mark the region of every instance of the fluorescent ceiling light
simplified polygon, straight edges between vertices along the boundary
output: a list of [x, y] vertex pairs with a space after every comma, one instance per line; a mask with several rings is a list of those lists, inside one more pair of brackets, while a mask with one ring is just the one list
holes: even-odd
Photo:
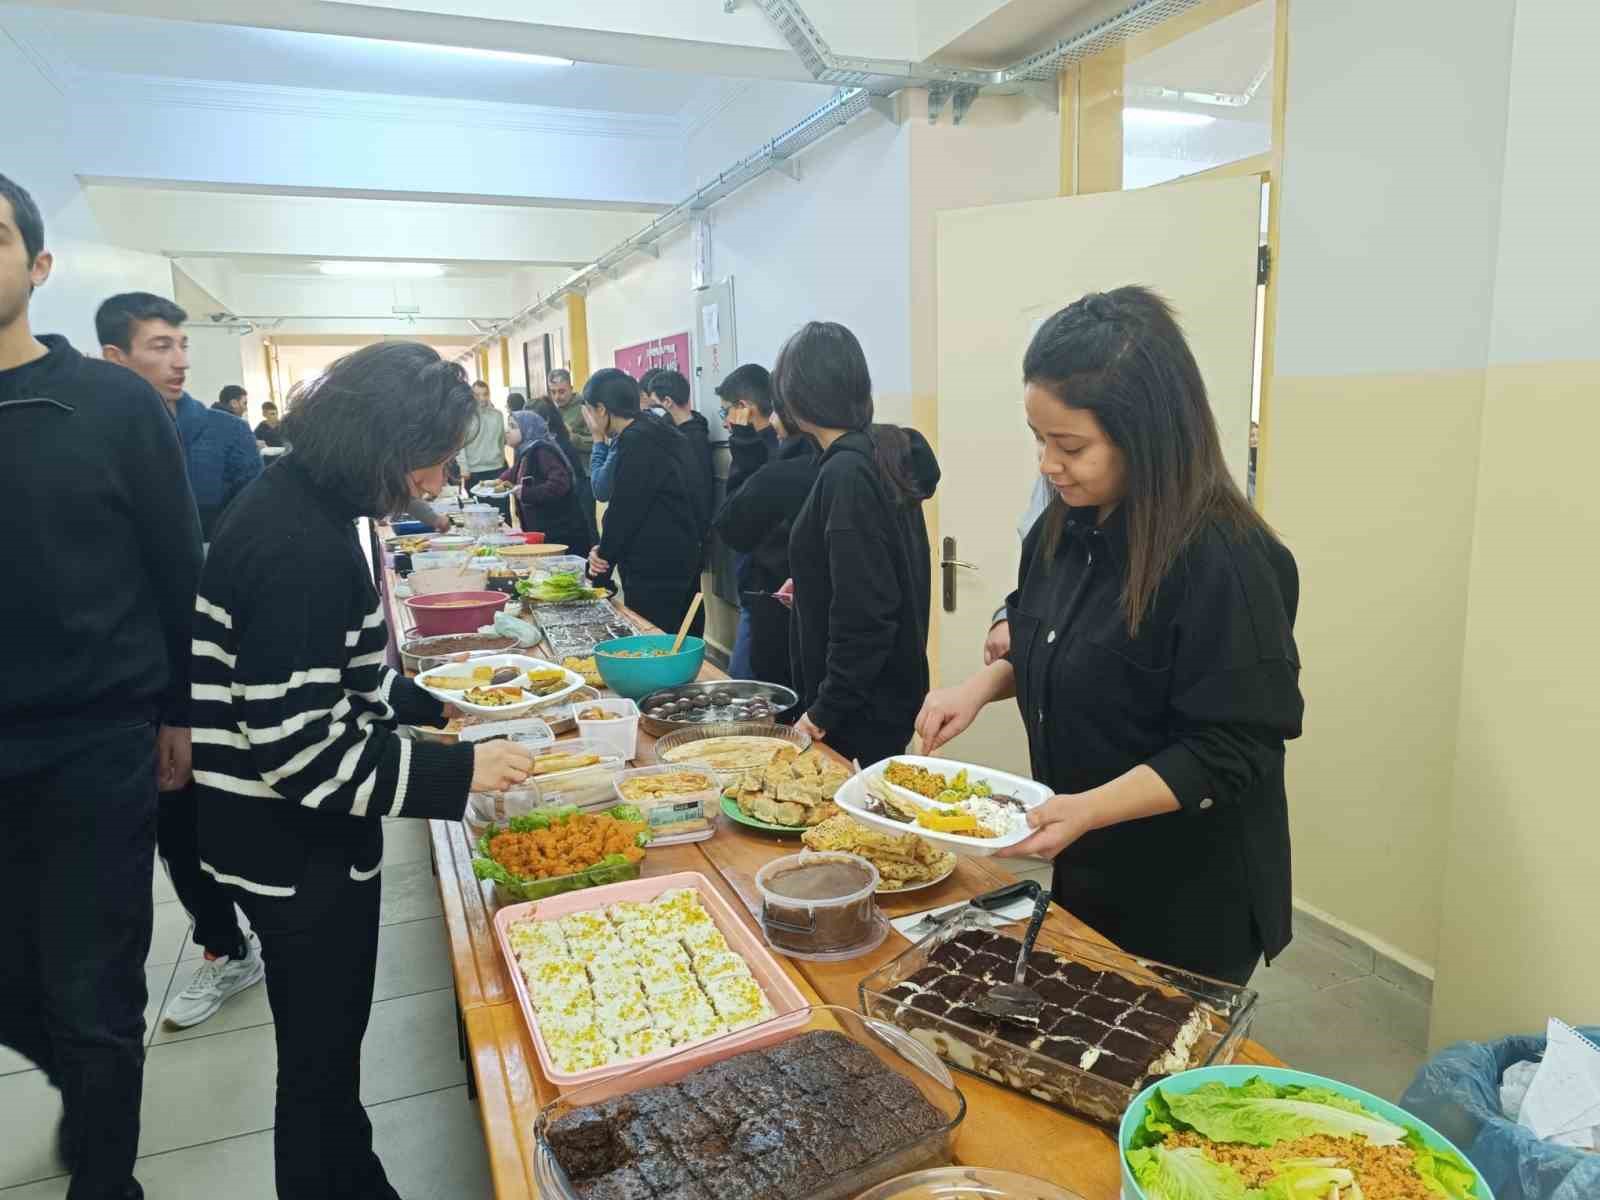
[[392, 44], [423, 48], [442, 52], [474, 57], [521, 62], [526, 64], [557, 67], [566, 67], [574, 65], [574, 60], [566, 58], [535, 53], [506, 50], [497, 50], [444, 44], [391, 41]]
[[415, 262], [367, 261], [323, 261], [318, 264], [319, 269], [324, 275], [353, 277], [422, 278], [437, 277], [444, 274], [444, 266], [437, 263]]
[[1202, 127], [1214, 122], [1215, 118], [1208, 115], [1179, 110], [1128, 107], [1123, 110], [1123, 117], [1125, 121], [1156, 126], [1179, 127]]

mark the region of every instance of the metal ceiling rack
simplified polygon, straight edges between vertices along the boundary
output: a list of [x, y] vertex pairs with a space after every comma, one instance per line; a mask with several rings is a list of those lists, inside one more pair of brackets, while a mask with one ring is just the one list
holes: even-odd
[[728, 196], [774, 169], [799, 179], [797, 155], [831, 133], [871, 110], [897, 122], [894, 94], [908, 88], [927, 88], [930, 122], [935, 122], [948, 102], [954, 122], [960, 123], [980, 93], [1027, 94], [1054, 108], [1057, 103], [1056, 76], [1064, 68], [1124, 42], [1197, 5], [1201, 0], [1135, 0], [1122, 10], [1008, 66], [989, 70], [834, 55], [797, 0], [754, 0], [818, 81], [842, 85], [830, 100], [717, 175], [652, 222], [573, 274], [566, 282], [488, 331], [457, 358], [464, 362], [481, 347], [501, 337], [543, 311], [551, 311], [570, 294], [582, 294], [602, 279], [616, 279], [622, 264], [637, 253], [658, 258], [661, 240]]

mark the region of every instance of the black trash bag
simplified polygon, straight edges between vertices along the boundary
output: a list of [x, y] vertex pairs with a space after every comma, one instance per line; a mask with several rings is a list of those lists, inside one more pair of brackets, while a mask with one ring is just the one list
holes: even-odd
[[[1401, 1099], [1401, 1106], [1425, 1121], [1463, 1150], [1483, 1175], [1497, 1200], [1600, 1200], [1600, 1154], [1549, 1144], [1501, 1113], [1499, 1089], [1503, 1072], [1516, 1062], [1541, 1060], [1547, 1043], [1544, 1036], [1515, 1036], [1487, 1043], [1460, 1042], [1444, 1049], [1422, 1067]], [[1600, 1028], [1586, 1028], [1579, 1032], [1600, 1044]]]

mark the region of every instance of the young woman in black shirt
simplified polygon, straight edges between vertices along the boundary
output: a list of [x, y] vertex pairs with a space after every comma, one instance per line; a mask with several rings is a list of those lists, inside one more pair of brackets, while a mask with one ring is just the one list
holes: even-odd
[[917, 725], [930, 753], [965, 729], [987, 702], [1016, 697], [1027, 729], [1033, 775], [1059, 793], [1028, 818], [1036, 832], [1009, 853], [1054, 858], [1054, 895], [1062, 905], [1130, 952], [1238, 983], [1248, 979], [1262, 955], [1275, 956], [1291, 937], [1290, 846], [1284, 778], [1284, 743], [1300, 733], [1299, 655], [1292, 635], [1299, 585], [1294, 560], [1246, 500], [1226, 468], [1201, 374], [1167, 303], [1145, 288], [1127, 287], [1086, 297], [1051, 317], [1034, 337], [1023, 362], [1025, 408], [1054, 497], [1024, 542], [1018, 589], [1008, 600], [1011, 652], [963, 683], [929, 695]]
[[786, 430], [810, 436], [822, 449], [814, 485], [792, 524], [789, 555], [794, 600], [790, 637], [793, 682], [802, 699], [798, 727], [865, 765], [904, 751], [930, 678], [926, 653], [931, 589], [931, 561], [922, 505], [938, 485], [939, 467], [928, 444], [917, 431], [875, 424], [870, 374], [860, 344], [849, 330], [835, 323], [812, 322], [793, 335], [781, 350], [773, 372], [774, 406]]

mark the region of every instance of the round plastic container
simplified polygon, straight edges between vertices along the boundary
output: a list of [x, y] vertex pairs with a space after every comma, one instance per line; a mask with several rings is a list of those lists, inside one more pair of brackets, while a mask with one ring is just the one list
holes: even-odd
[[429, 552], [471, 551], [475, 540], [469, 536], [461, 534], [448, 534], [434, 537], [429, 542], [428, 548]]
[[495, 507], [485, 503], [473, 503], [462, 506], [461, 512], [463, 528], [470, 534], [490, 534], [497, 531], [501, 524], [501, 512]]
[[[596, 745], [609, 747], [625, 761], [632, 761], [636, 754], [640, 719], [639, 710], [634, 700], [612, 698], [597, 700], [575, 706], [574, 712], [580, 737]], [[583, 718], [583, 712], [597, 709], [616, 716], [612, 719], [596, 720]]]
[[[770, 861], [755, 874], [755, 885], [763, 900], [759, 920], [770, 948], [789, 957], [817, 961], [840, 961], [863, 955], [882, 943], [890, 927], [876, 907], [875, 895], [880, 873], [866, 858], [842, 852], [809, 850]], [[812, 877], [802, 881], [788, 877], [804, 874]], [[827, 871], [830, 866], [847, 869]]]
[[915, 1172], [892, 1179], [860, 1194], [856, 1200], [1084, 1200], [1079, 1194], [1038, 1178], [988, 1168], [953, 1166]]
[[493, 622], [495, 614], [504, 607], [509, 597], [502, 593], [475, 590], [434, 593], [430, 595], [410, 597], [406, 602], [415, 623], [416, 632], [420, 637], [454, 633], [475, 633], [482, 627]]

